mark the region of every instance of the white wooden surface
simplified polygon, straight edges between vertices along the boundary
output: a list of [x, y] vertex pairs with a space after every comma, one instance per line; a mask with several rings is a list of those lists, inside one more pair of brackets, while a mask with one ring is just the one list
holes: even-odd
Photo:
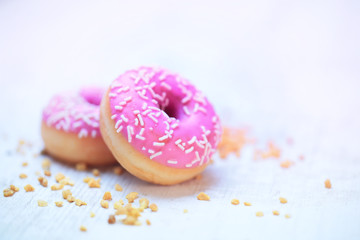
[[[130, 3], [115, 1], [62, 1], [58, 4], [47, 1], [4, 1], [0, 2], [0, 186], [3, 190], [11, 184], [21, 187], [21, 191], [10, 198], [0, 197], [0, 239], [126, 238], [143, 239], [265, 239], [360, 239], [360, 233], [360, 127], [359, 64], [360, 60], [359, 1], [302, 1], [296, 2], [268, 1], [227, 1], [215, 2], [203, 1], [189, 2], [147, 1]], [[148, 184], [129, 175], [115, 176], [108, 170], [102, 171], [102, 189], [89, 189], [81, 181], [89, 172], [77, 172], [72, 168], [53, 161], [52, 173], [62, 172], [75, 180], [74, 195], [87, 202], [87, 206], [79, 207], [65, 203], [63, 208], [55, 208], [53, 201], [61, 199], [61, 192], [52, 192], [36, 183], [35, 172], [41, 169], [41, 158], [33, 159], [31, 152], [39, 151], [42, 146], [39, 130], [42, 108], [51, 95], [58, 91], [76, 88], [85, 84], [107, 85], [124, 70], [143, 64], [164, 66], [191, 79], [213, 102], [225, 125], [250, 126], [252, 130], [250, 135], [257, 138], [259, 148], [271, 139], [283, 149], [282, 159], [295, 159], [300, 154], [305, 155], [305, 160], [286, 170], [280, 168], [277, 160], [256, 161], [252, 160], [254, 145], [246, 146], [240, 158], [232, 157], [224, 161], [215, 156], [215, 163], [205, 171], [203, 179], [190, 181], [176, 186], [165, 187]], [[159, 213], [143, 213], [141, 220], [150, 219], [153, 225], [137, 227], [107, 224], [107, 217], [114, 211], [102, 209], [98, 202], [106, 190], [111, 190], [115, 199], [123, 199], [128, 192], [136, 191], [158, 205]], [[24, 156], [14, 152], [19, 138], [34, 142], [34, 147]], [[203, 190], [211, 196], [211, 202], [196, 201], [196, 195]], [[22, 186], [31, 182], [36, 188], [35, 193], [25, 193]], [[37, 206], [37, 199], [47, 200], [50, 206], [42, 209]], [[329, 177], [333, 184], [332, 190], [325, 189], [323, 182]], [[115, 182], [125, 187], [122, 193], [112, 190]], [[235, 207], [229, 203], [232, 198], [239, 198], [241, 205]], [[288, 204], [280, 205], [278, 196], [287, 197]], [[282, 215], [275, 218], [270, 212], [276, 208]], [[24, 180], [17, 178], [22, 171], [30, 177]], [[255, 217], [255, 211], [264, 211], [265, 217]], [[88, 232], [79, 232], [80, 224], [87, 226]], [[295, 139], [292, 146], [285, 144], [288, 137]], [[248, 208], [241, 204], [247, 200], [254, 205]], [[29, 161], [29, 166], [25, 168], [20, 165], [24, 161]], [[96, 218], [89, 218], [90, 211], [95, 211]], [[291, 219], [284, 219], [286, 212], [292, 215]], [[189, 209], [185, 215], [182, 209]]]

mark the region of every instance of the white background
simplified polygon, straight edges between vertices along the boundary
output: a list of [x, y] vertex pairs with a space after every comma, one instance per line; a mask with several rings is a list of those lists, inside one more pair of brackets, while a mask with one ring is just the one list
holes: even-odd
[[[106, 1], [33, 1], [1, 0], [0, 5], [0, 170], [0, 185], [3, 190], [13, 182], [21, 187], [21, 191], [10, 198], [0, 197], [0, 239], [55, 238], [59, 239], [80, 237], [97, 239], [107, 237], [185, 239], [197, 238], [218, 239], [262, 239], [266, 238], [289, 239], [360, 239], [360, 98], [359, 94], [360, 60], [360, 1]], [[60, 209], [53, 207], [53, 201], [59, 200], [60, 193], [43, 189], [36, 182], [35, 171], [40, 169], [41, 158], [33, 159], [30, 153], [24, 156], [14, 153], [18, 138], [30, 140], [36, 145], [31, 151], [41, 150], [40, 125], [42, 108], [54, 93], [93, 84], [106, 86], [122, 72], [140, 65], [163, 66], [188, 78], [206, 94], [215, 107], [225, 125], [251, 127], [251, 135], [258, 140], [257, 147], [262, 147], [269, 140], [274, 140], [283, 150], [282, 159], [293, 159], [297, 163], [288, 170], [280, 169], [278, 160], [252, 161], [254, 146], [247, 146], [240, 159], [233, 157], [221, 162], [215, 155], [215, 163], [205, 171], [203, 179], [169, 187], [161, 187], [145, 183], [127, 174], [120, 177], [107, 173], [102, 174], [103, 189], [88, 189], [80, 180], [90, 173], [77, 173], [70, 167], [54, 162], [52, 171], [66, 173], [77, 182], [73, 191], [82, 199], [88, 202], [88, 206], [80, 208], [66, 204]], [[124, 186], [124, 192], [115, 194], [116, 199], [123, 198], [129, 191], [137, 191], [159, 205], [159, 213], [147, 213], [140, 219], [150, 218], [152, 226], [130, 227], [119, 224], [108, 226], [107, 217], [113, 211], [101, 209], [98, 203], [104, 191], [111, 189], [116, 181]], [[234, 197], [254, 203], [252, 207], [234, 206], [229, 202]], [[198, 202], [195, 195], [204, 190], [212, 197], [210, 202]], [[35, 193], [24, 193], [22, 186], [31, 182], [37, 187]], [[37, 199], [49, 200], [49, 208], [37, 208]], [[329, 177], [333, 183], [333, 190], [325, 189], [322, 182]], [[289, 204], [279, 206], [278, 196], [288, 197]], [[26, 172], [30, 177], [26, 180], [17, 179], [20, 172]], [[77, 230], [82, 223], [88, 227], [87, 234]], [[270, 214], [273, 209], [278, 209], [282, 215], [276, 218]], [[255, 218], [255, 212], [260, 210], [265, 212], [264, 218]], [[288, 137], [294, 138], [294, 146], [285, 144]], [[90, 220], [89, 211], [96, 211], [97, 217]], [[21, 164], [25, 160], [29, 161], [29, 167], [22, 169]], [[299, 154], [305, 154], [304, 162], [296, 160]], [[284, 213], [292, 214], [292, 219], [284, 219]], [[190, 211], [186, 214], [181, 213], [185, 208]]]

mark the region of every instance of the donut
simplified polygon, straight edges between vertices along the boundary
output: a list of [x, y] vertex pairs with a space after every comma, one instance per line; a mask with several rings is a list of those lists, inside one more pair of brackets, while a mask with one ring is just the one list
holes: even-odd
[[176, 184], [193, 178], [204, 170], [215, 151], [221, 136], [221, 128], [219, 118], [215, 112], [213, 107], [202, 93], [188, 81], [180, 76], [165, 69], [148, 67], [141, 67], [126, 72], [113, 81], [102, 100], [100, 108], [100, 129], [105, 142], [115, 157], [126, 170], [140, 179], [153, 183], [164, 185]]
[[100, 166], [115, 163], [117, 162], [103, 140], [101, 134], [99, 127], [99, 121], [100, 103], [105, 89], [97, 87], [85, 87], [76, 92], [66, 92], [53, 96], [48, 104], [43, 111], [42, 117], [41, 132], [45, 147], [45, 151], [56, 158], [65, 162], [74, 164], [77, 163], [84, 163], [95, 166]]

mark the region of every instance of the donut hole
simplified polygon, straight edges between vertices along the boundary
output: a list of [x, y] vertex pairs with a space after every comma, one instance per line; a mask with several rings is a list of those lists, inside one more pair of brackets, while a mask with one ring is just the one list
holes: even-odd
[[177, 96], [171, 93], [168, 93], [167, 99], [168, 97], [169, 102], [166, 107], [163, 105], [166, 101], [161, 102], [160, 105], [160, 109], [162, 110], [171, 118], [180, 119], [178, 120], [182, 119], [184, 114], [182, 113], [183, 109], [181, 101], [181, 97], [180, 99], [179, 96]]
[[80, 90], [80, 96], [88, 103], [92, 105], [99, 106], [100, 106], [101, 101], [104, 91], [102, 88], [94, 87], [88, 87]]
[[178, 119], [179, 118], [178, 109], [177, 110], [176, 106], [169, 104], [168, 106], [163, 109], [162, 110], [171, 118], [173, 118]]

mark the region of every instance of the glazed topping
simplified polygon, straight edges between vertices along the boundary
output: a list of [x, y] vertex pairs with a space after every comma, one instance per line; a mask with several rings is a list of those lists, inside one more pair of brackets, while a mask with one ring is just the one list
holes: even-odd
[[186, 80], [178, 75], [162, 69], [156, 69], [148, 67], [140, 67], [139, 69], [128, 71], [116, 79], [112, 84], [108, 95], [111, 109], [111, 118], [114, 124], [114, 131], [123, 135], [134, 148], [158, 163], [176, 168], [190, 168], [200, 166], [207, 163], [214, 152], [220, 139], [221, 131], [219, 120], [213, 108], [204, 95]]

